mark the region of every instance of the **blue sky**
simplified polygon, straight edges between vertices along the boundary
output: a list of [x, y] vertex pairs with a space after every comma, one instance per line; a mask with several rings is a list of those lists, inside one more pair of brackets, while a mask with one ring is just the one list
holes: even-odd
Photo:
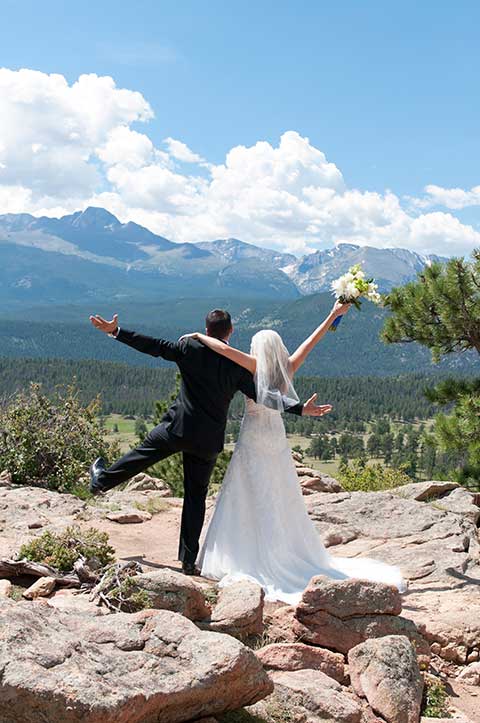
[[[12, 70], [27, 68], [64, 75], [70, 85], [85, 73], [112, 76], [117, 87], [141, 92], [156, 116], [146, 124], [133, 121], [129, 126], [147, 134], [157, 148], [167, 136], [179, 140], [212, 164], [222, 164], [229, 150], [240, 145], [249, 147], [264, 139], [275, 148], [286, 131], [298, 132], [340, 169], [347, 188], [421, 198], [429, 183], [444, 189], [469, 189], [479, 185], [479, 94], [478, 90], [480, 5], [475, 2], [359, 2], [268, 2], [264, 0], [254, 3], [137, 1], [133, 3], [102, 1], [96, 3], [1, 1], [2, 21], [0, 28], [0, 65]], [[463, 203], [452, 212], [462, 222], [478, 230], [478, 203]]]

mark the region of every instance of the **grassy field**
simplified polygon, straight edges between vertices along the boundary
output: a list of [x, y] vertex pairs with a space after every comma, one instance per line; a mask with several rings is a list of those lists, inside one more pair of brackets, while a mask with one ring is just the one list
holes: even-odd
[[[121, 452], [124, 453], [136, 445], [138, 440], [135, 434], [135, 419], [126, 418], [118, 414], [112, 414], [102, 420], [107, 431], [107, 439], [110, 441], [117, 441], [120, 446]], [[118, 428], [118, 432], [113, 430]]]
[[[120, 446], [121, 452], [124, 453], [129, 450], [137, 444], [138, 439], [135, 433], [135, 419], [125, 417], [118, 414], [112, 414], [103, 419], [107, 434], [107, 438], [112, 441], [117, 441]], [[335, 477], [338, 472], [338, 468], [340, 460], [338, 456], [335, 460], [323, 461], [316, 459], [304, 452], [304, 459], [305, 465], [331, 476]], [[292, 434], [287, 436], [291, 447], [299, 447], [305, 451], [310, 445], [310, 439], [300, 435]], [[405, 425], [400, 422], [392, 422], [392, 431], [395, 435]], [[433, 420], [426, 420], [424, 423], [427, 429], [431, 427]], [[365, 442], [369, 434], [369, 430], [361, 435]], [[226, 449], [233, 450], [234, 445], [228, 442]], [[421, 423], [417, 423], [412, 425], [418, 428]], [[373, 462], [377, 461], [381, 462], [381, 459], [372, 459]], [[149, 429], [152, 425], [147, 422], [147, 426]], [[118, 428], [118, 432], [113, 430]]]

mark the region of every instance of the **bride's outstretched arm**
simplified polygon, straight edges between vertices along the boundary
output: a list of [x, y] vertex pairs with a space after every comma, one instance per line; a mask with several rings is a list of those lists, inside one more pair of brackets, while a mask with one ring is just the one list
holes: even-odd
[[314, 331], [296, 350], [289, 359], [292, 372], [295, 373], [304, 362], [309, 354], [323, 337], [331, 325], [335, 318], [344, 314], [348, 311], [350, 304], [342, 304], [337, 301], [332, 308], [329, 314], [326, 318]]
[[245, 368], [253, 374], [256, 372], [256, 360], [254, 356], [243, 352], [235, 348], [216, 338], [200, 333], [190, 335], [217, 353], [228, 358], [239, 365]]

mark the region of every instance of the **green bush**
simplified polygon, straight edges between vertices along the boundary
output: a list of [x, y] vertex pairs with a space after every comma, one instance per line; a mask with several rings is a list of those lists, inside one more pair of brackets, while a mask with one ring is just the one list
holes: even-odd
[[109, 544], [108, 534], [93, 528], [82, 530], [76, 526], [71, 526], [58, 533], [53, 533], [47, 530], [42, 535], [23, 545], [19, 550], [18, 558], [46, 564], [62, 572], [71, 572], [74, 564], [82, 555], [85, 559], [97, 558], [103, 567], [114, 562], [115, 551]]
[[451, 718], [448, 708], [448, 695], [444, 684], [441, 680], [430, 674], [424, 675], [425, 684], [423, 693], [422, 710], [422, 715], [429, 718]]
[[98, 418], [100, 404], [98, 399], [85, 407], [81, 405], [74, 387], [59, 389], [52, 395], [48, 396], [42, 391], [41, 385], [31, 384], [28, 391], [19, 393], [0, 407], [0, 470], [9, 470], [15, 483], [40, 486], [64, 492], [72, 492], [84, 497], [87, 493], [85, 487], [78, 483], [79, 477], [86, 472], [93, 459], [100, 456], [112, 461], [119, 453], [118, 445], [106, 442], [104, 438], [105, 433]]
[[107, 598], [112, 605], [119, 611], [133, 613], [150, 607], [151, 603], [150, 597], [147, 591], [138, 588], [135, 580], [135, 576], [128, 577], [121, 581], [119, 585], [112, 588], [107, 594]]
[[342, 463], [339, 468], [338, 479], [346, 491], [377, 491], [388, 490], [409, 483], [413, 481], [405, 472], [402, 468], [396, 469], [386, 467], [379, 463], [368, 464], [363, 460], [354, 460], [350, 463]]

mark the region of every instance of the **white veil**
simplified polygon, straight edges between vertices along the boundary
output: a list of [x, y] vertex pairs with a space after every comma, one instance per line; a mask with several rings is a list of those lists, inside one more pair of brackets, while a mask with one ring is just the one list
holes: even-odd
[[263, 330], [253, 335], [250, 352], [256, 359], [255, 386], [256, 384], [257, 403], [262, 404], [267, 407], [282, 412], [285, 408], [298, 404], [299, 400], [292, 382], [292, 375], [289, 362], [289, 354], [279, 334], [272, 330]]

